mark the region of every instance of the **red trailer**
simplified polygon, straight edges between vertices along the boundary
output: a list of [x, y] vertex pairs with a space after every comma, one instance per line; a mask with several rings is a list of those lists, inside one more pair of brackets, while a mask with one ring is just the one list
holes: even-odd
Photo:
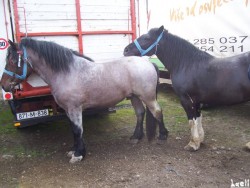
[[[122, 56], [123, 48], [129, 43], [136, 38], [136, 4], [135, 0], [79, 0], [46, 0], [42, 1], [36, 0], [2, 0], [1, 12], [0, 16], [4, 22], [0, 24], [4, 28], [5, 34], [1, 34], [0, 38], [1, 52], [0, 57], [2, 62], [0, 68], [0, 74], [1, 76], [5, 64], [4, 59], [6, 55], [6, 49], [8, 45], [6, 41], [8, 38], [18, 43], [24, 37], [30, 37], [42, 40], [54, 41], [60, 44], [85, 54], [95, 60], [102, 59], [108, 59]], [[11, 93], [7, 93], [3, 92], [4, 99], [9, 101], [10, 106], [15, 118], [14, 126], [19, 127], [23, 127], [46, 121], [55, 120], [64, 116], [64, 112], [55, 102], [49, 88], [35, 73], [26, 80], [16, 88], [15, 92]], [[87, 111], [86, 113], [97, 113], [97, 111]]]

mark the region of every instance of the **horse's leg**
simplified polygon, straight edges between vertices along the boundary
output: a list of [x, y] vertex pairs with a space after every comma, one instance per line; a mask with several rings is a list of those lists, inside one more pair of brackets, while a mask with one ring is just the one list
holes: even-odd
[[181, 98], [181, 103], [186, 113], [188, 118], [191, 131], [191, 134], [190, 141], [187, 146], [185, 146], [184, 150], [194, 151], [198, 150], [200, 148], [200, 144], [204, 141], [204, 131], [202, 125], [202, 116], [200, 112], [200, 109], [199, 104], [195, 104], [193, 100], [189, 97], [187, 98]]
[[79, 108], [75, 108], [67, 111], [67, 114], [71, 122], [74, 139], [74, 151], [69, 152], [68, 154], [71, 158], [69, 162], [72, 163], [74, 163], [80, 161], [85, 157], [86, 153], [86, 151], [82, 136], [83, 132], [82, 121], [82, 110], [79, 106]]
[[200, 115], [201, 116], [197, 117], [198, 131], [198, 133], [200, 138], [200, 142], [203, 143], [204, 139], [204, 133], [205, 135], [204, 130], [202, 124], [202, 116], [201, 112], [199, 113]]
[[249, 142], [245, 145], [246, 147], [246, 149], [250, 151], [250, 142]]
[[157, 122], [159, 126], [159, 135], [158, 139], [161, 140], [166, 140], [168, 136], [168, 131], [164, 124], [162, 110], [160, 106], [156, 100], [151, 101], [149, 102], [146, 100], [142, 101], [144, 102], [149, 110], [157, 121]]
[[131, 97], [131, 102], [135, 111], [136, 117], [137, 117], [137, 121], [135, 129], [133, 134], [130, 139], [131, 139], [132, 144], [133, 143], [137, 143], [140, 139], [142, 139], [144, 135], [143, 130], [143, 122], [145, 113], [145, 109], [142, 102], [138, 97], [134, 96]]

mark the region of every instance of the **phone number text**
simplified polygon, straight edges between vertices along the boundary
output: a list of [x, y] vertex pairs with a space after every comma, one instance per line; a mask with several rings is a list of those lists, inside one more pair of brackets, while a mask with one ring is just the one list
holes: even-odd
[[249, 36], [233, 36], [231, 37], [221, 37], [217, 39], [213, 38], [202, 38], [198, 39], [197, 37], [195, 40], [194, 38], [192, 43], [199, 49], [204, 51], [208, 51], [213, 52], [216, 50], [217, 50], [222, 53], [225, 52], [244, 52], [244, 43], [248, 37]]

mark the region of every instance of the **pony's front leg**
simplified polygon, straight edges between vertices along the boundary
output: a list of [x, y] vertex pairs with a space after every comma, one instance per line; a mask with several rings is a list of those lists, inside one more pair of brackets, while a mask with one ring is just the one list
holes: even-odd
[[202, 114], [200, 117], [193, 118], [193, 120], [189, 120], [190, 130], [191, 128], [191, 134], [190, 141], [186, 147], [185, 145], [185, 149], [191, 151], [195, 151], [199, 149], [201, 144], [204, 140], [204, 131], [201, 122], [202, 118]]
[[82, 109], [80, 108], [76, 109], [68, 110], [67, 114], [71, 122], [72, 130], [74, 138], [74, 142], [73, 151], [70, 151], [68, 154], [69, 158], [70, 156], [71, 158], [69, 162], [72, 163], [78, 162], [82, 160], [85, 157], [86, 153], [85, 145], [83, 139], [82, 134], [83, 136], [82, 118]]
[[245, 146], [247, 150], [249, 150], [250, 152], [250, 142], [248, 142]]
[[200, 112], [199, 104], [195, 104], [193, 100], [190, 98], [186, 99], [188, 100], [181, 100], [182, 105], [187, 114], [191, 131], [191, 134], [190, 141], [187, 146], [184, 147], [185, 150], [192, 151], [197, 151], [200, 147], [201, 144], [204, 140], [204, 131], [202, 125], [202, 115]]

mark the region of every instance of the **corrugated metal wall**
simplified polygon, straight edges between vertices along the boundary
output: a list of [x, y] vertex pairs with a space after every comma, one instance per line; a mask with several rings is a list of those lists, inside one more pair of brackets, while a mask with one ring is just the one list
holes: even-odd
[[132, 30], [131, 7], [131, 0], [49, 0], [13, 0], [16, 26], [17, 38], [27, 35], [42, 40], [54, 41], [60, 44], [81, 52], [81, 51], [95, 60], [100, 60], [114, 58], [122, 56], [123, 49], [132, 39], [132, 34], [136, 33]]
[[[135, 0], [42, 0], [12, 0], [12, 8], [15, 37], [19, 43], [21, 38], [26, 36], [35, 38], [39, 40], [43, 40], [52, 41], [85, 54], [96, 61], [99, 61], [116, 58], [123, 56], [123, 50], [126, 45], [136, 38]], [[24, 91], [28, 91], [30, 86], [34, 87], [47, 86], [36, 74], [32, 74], [27, 81], [21, 84]]]

